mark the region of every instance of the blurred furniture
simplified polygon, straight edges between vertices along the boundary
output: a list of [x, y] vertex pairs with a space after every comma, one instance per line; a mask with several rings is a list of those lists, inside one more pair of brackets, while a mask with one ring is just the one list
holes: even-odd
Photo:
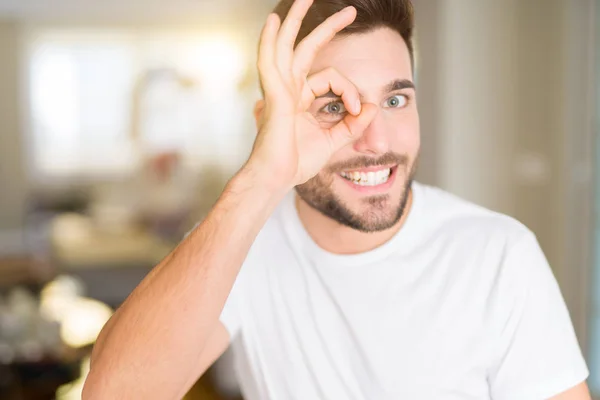
[[[0, 291], [0, 399], [11, 400], [48, 400], [55, 399], [55, 394], [58, 388], [80, 377], [79, 364], [90, 349], [86, 345], [74, 347], [67, 342], [73, 335], [73, 329], [65, 330], [61, 323], [47, 312], [51, 310], [60, 310], [65, 304], [58, 303], [60, 292], [52, 298], [43, 295], [42, 282], [36, 277], [32, 279], [26, 275], [12, 275], [18, 279], [4, 280], [4, 285]], [[15, 263], [15, 267], [19, 265], [27, 269], [27, 264]], [[80, 316], [76, 325], [81, 326]], [[10, 286], [8, 282], [15, 282]]]
[[53, 258], [59, 272], [76, 277], [84, 283], [86, 290], [86, 296], [99, 300], [113, 307], [117, 307], [139, 283], [149, 271], [163, 259], [176, 244], [168, 242], [152, 233], [125, 223], [121, 226], [100, 226], [87, 217], [75, 214], [65, 214], [55, 218], [52, 224], [51, 235]]
[[56, 392], [59, 387], [77, 379], [80, 375], [80, 365], [83, 355], [78, 353], [59, 359], [46, 359], [35, 362], [19, 361], [6, 365], [0, 366], [0, 398], [4, 400], [54, 400], [56, 397]]
[[16, 285], [21, 285], [39, 287], [47, 281], [50, 266], [35, 259], [30, 256], [10, 256], [4, 257], [0, 256], [0, 292]]

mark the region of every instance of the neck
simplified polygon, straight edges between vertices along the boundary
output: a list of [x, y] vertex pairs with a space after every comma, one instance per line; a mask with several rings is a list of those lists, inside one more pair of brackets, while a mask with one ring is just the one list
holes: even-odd
[[296, 206], [300, 220], [310, 236], [322, 249], [335, 254], [357, 254], [372, 250], [382, 245], [391, 239], [403, 226], [412, 206], [413, 196], [410, 189], [404, 213], [401, 218], [395, 225], [388, 229], [381, 231], [368, 233], [359, 231], [343, 225], [314, 209], [297, 195], [295, 198]]

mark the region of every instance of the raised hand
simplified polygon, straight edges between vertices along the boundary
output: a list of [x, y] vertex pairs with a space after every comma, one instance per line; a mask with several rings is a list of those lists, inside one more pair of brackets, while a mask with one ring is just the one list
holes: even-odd
[[[361, 104], [358, 91], [354, 85], [337, 71], [331, 68], [309, 75], [314, 60], [320, 49], [340, 31], [353, 22], [357, 11], [352, 7], [348, 7], [330, 17], [300, 42], [294, 50], [294, 44], [304, 17], [312, 4], [312, 0], [296, 0], [282, 24], [276, 14], [269, 14], [261, 35], [258, 60], [258, 68], [265, 95], [264, 107], [257, 137], [249, 163], [256, 170], [268, 175], [279, 184], [289, 188], [302, 183], [315, 176], [337, 150], [360, 137], [377, 112], [376, 106], [371, 104]], [[316, 98], [331, 91], [340, 97], [347, 112], [334, 126], [324, 126], [307, 110]]]

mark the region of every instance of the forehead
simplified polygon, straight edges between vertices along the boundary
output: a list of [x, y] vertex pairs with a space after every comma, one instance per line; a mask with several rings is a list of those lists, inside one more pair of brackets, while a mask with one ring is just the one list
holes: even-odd
[[405, 42], [398, 33], [388, 28], [379, 28], [370, 32], [339, 37], [327, 44], [317, 55], [313, 63], [311, 74], [330, 67], [334, 68], [356, 85], [359, 91], [366, 93], [374, 90], [378, 90], [393, 80], [400, 79], [412, 80], [412, 71], [410, 55]]

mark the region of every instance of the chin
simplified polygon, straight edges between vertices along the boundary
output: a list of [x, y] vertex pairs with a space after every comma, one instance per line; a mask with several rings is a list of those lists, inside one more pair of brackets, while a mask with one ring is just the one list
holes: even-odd
[[399, 181], [386, 193], [369, 194], [349, 193], [342, 191], [338, 192], [338, 196], [336, 196], [352, 218], [348, 218], [353, 222], [351, 224], [345, 223], [355, 229], [366, 232], [374, 232], [389, 229], [396, 225], [403, 216], [408, 197], [408, 192], [405, 193], [406, 186]]
[[394, 218], [395, 214], [397, 213], [398, 207], [401, 201], [400, 196], [389, 194], [378, 194], [376, 195], [362, 196], [359, 198], [347, 199], [347, 201], [342, 200], [352, 212], [354, 214], [365, 220], [372, 219], [382, 220], [383, 219]]
[[406, 178], [405, 170], [394, 165], [388, 168], [389, 172], [379, 166], [377, 171], [360, 171], [359, 175], [352, 173], [321, 174], [302, 185], [296, 187], [297, 194], [311, 207], [322, 214], [336, 221], [340, 224], [362, 232], [374, 232], [386, 230], [393, 227], [402, 217], [407, 203], [411, 180]]

